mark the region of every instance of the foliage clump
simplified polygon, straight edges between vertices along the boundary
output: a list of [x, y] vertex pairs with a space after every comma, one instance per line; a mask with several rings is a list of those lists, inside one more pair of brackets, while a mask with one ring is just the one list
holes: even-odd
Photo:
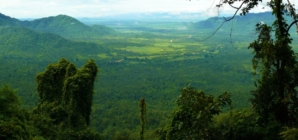
[[20, 107], [20, 101], [15, 91], [12, 90], [9, 86], [5, 85], [0, 88], [0, 135], [0, 139], [12, 140], [19, 139], [30, 139], [31, 137], [28, 124], [27, 121], [27, 112]]
[[52, 64], [47, 67], [45, 72], [41, 73], [36, 76], [38, 94], [40, 99], [37, 106], [33, 111], [31, 117], [33, 124], [38, 130], [36, 135], [40, 135], [48, 139], [58, 138], [61, 139], [100, 139], [99, 134], [89, 129], [91, 109], [92, 101], [94, 92], [93, 91], [94, 83], [98, 70], [97, 66], [93, 60], [89, 60], [81, 69], [76, 69], [75, 65], [71, 63], [64, 59], [62, 59], [56, 64]]
[[218, 115], [222, 110], [222, 108], [229, 104], [230, 108], [232, 102], [230, 98], [230, 94], [226, 92], [216, 98], [211, 95], [207, 95], [203, 92], [187, 86], [181, 90], [181, 94], [176, 102], [178, 106], [174, 111], [171, 118], [169, 123], [165, 129], [159, 131], [160, 135], [160, 139], [172, 140], [199, 139], [211, 139], [217, 135], [215, 130], [213, 126], [213, 119], [214, 115]]

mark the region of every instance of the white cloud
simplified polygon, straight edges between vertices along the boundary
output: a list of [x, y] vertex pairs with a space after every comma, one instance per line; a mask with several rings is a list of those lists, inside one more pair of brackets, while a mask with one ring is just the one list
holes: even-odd
[[[54, 16], [60, 14], [64, 14], [69, 15], [75, 17], [87, 17], [110, 16], [120, 14], [130, 13], [134, 13], [157, 12], [169, 12], [175, 15], [185, 12], [203, 13], [200, 15], [204, 17], [215, 16], [218, 14], [218, 10], [215, 6], [220, 0], [179, 0], [0, 0], [0, 12], [6, 15], [18, 18], [37, 18], [49, 16]], [[266, 2], [265, 1], [251, 12], [258, 12], [267, 11], [271, 9], [266, 6]], [[231, 14], [236, 11], [227, 5], [220, 9], [220, 14]], [[292, 4], [298, 5], [298, 0], [290, 0]]]

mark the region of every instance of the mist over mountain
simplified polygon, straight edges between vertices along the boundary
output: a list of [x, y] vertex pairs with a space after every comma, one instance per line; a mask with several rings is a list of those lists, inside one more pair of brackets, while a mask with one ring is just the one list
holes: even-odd
[[86, 18], [82, 17], [78, 18], [79, 20], [85, 22], [83, 23], [87, 23], [91, 21], [89, 20], [110, 20], [115, 21], [113, 20], [120, 21], [127, 21], [131, 20], [138, 21], [157, 22], [155, 21], [162, 22], [175, 22], [179, 21], [190, 22], [194, 22], [202, 20], [207, 18], [207, 16], [206, 14], [190, 12], [151, 12], [147, 13], [129, 13], [116, 15], [110, 16], [104, 16], [96, 18]]

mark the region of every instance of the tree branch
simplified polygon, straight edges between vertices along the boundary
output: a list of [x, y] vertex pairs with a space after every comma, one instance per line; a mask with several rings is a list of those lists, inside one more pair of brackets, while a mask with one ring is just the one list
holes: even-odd
[[213, 33], [211, 33], [213, 34], [208, 37], [202, 40], [198, 40], [194, 38], [192, 38], [196, 41], [201, 42], [206, 40], [210, 38], [216, 34], [218, 30], [222, 27], [224, 23], [229, 21], [233, 19], [234, 19], [234, 18], [245, 2], [244, 0], [238, 8], [237, 7], [234, 9], [237, 9], [233, 16], [227, 19], [228, 18], [223, 17], [224, 19], [224, 20], [221, 24]]
[[229, 21], [233, 19], [234, 19], [234, 18], [243, 5], [245, 2], [244, 0], [241, 5], [237, 8], [234, 9], [237, 9], [233, 16], [232, 17], [228, 19], [224, 18], [226, 23], [228, 21]]
[[297, 19], [295, 11], [292, 4], [291, 4], [289, 0], [287, 0], [289, 4], [290, 8], [290, 10], [289, 8], [290, 12], [292, 15], [295, 21]]
[[[289, 33], [289, 31], [292, 26], [293, 25], [297, 23], [298, 21], [298, 20], [296, 20], [292, 22], [289, 26], [287, 30], [287, 33]], [[296, 32], [298, 32], [297, 30]], [[297, 25], [296, 24], [296, 26], [297, 26]]]
[[230, 6], [235, 9], [239, 9], [239, 7], [236, 7], [229, 3]]

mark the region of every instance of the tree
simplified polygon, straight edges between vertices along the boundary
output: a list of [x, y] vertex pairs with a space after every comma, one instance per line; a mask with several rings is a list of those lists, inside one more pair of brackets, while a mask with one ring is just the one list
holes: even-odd
[[0, 109], [1, 107], [0, 114], [0, 139], [12, 140], [15, 139], [31, 139], [31, 136], [27, 122], [27, 112], [24, 110], [20, 108], [20, 102], [18, 97], [15, 92], [9, 86], [5, 85], [0, 88]]
[[[271, 0], [266, 4], [272, 9], [272, 13], [276, 18], [275, 22], [271, 26], [264, 24], [257, 24], [257, 30], [259, 33], [258, 39], [249, 45], [249, 48], [253, 49], [254, 56], [252, 60], [253, 66], [257, 74], [261, 74], [261, 78], [255, 83], [256, 87], [256, 90], [252, 91], [253, 97], [251, 100], [254, 109], [260, 117], [260, 123], [266, 124], [270, 119], [274, 119], [283, 125], [296, 125], [297, 123], [298, 104], [296, 88], [298, 84], [298, 67], [295, 54], [290, 46], [292, 40], [290, 37], [289, 30], [293, 24], [297, 23], [295, 11], [289, 0], [285, 3], [281, 0]], [[239, 15], [246, 15], [250, 10], [259, 5], [262, 0], [222, 0], [217, 6], [219, 8], [226, 4], [227, 4], [236, 9], [234, 16], [224, 21], [225, 22], [232, 20], [240, 9], [242, 11]], [[289, 26], [285, 20], [284, 16], [289, 16], [293, 17], [293, 21]], [[237, 2], [241, 3], [239, 7], [233, 6]], [[274, 31], [274, 38], [272, 34]]]
[[81, 69], [76, 69], [75, 65], [71, 63], [64, 59], [62, 59], [56, 64], [52, 64], [47, 67], [45, 72], [41, 73], [36, 76], [36, 80], [38, 84], [37, 88], [40, 99], [37, 108], [35, 108], [31, 117], [36, 127], [41, 131], [40, 135], [46, 138], [71, 139], [100, 139], [100, 136], [95, 132], [91, 131], [88, 127], [90, 123], [91, 106], [92, 106], [94, 83], [98, 70], [97, 66], [93, 60], [89, 60]]
[[[92, 106], [94, 83], [98, 70], [96, 65], [94, 61], [93, 60], [89, 60], [83, 67], [82, 69], [78, 70], [77, 71], [74, 76], [69, 77], [64, 81], [63, 94], [63, 99], [62, 97], [63, 105], [65, 106], [70, 110], [73, 115], [72, 117], [82, 116], [86, 125], [89, 126], [90, 122], [91, 106]], [[76, 118], [73, 123], [77, 122]]]
[[139, 100], [140, 114], [141, 129], [140, 134], [140, 140], [144, 140], [145, 127], [146, 123], [146, 110], [147, 112], [146, 107], [146, 103], [145, 98], [141, 98], [143, 99]]
[[178, 107], [173, 113], [170, 122], [165, 130], [167, 132], [161, 132], [164, 136], [159, 139], [173, 140], [196, 139], [209, 139], [214, 138], [218, 135], [213, 129], [212, 123], [213, 121], [212, 119], [214, 115], [218, 115], [221, 111], [223, 107], [227, 105], [231, 105], [230, 95], [226, 92], [216, 98], [210, 95], [205, 95], [205, 92], [198, 91], [193, 88], [187, 86], [181, 90], [181, 94], [176, 102]]

